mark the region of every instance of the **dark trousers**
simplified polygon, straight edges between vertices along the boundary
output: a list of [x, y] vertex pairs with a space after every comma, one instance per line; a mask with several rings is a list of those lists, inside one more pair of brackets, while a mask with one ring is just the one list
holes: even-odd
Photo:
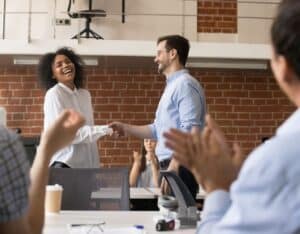
[[62, 162], [56, 161], [49, 167], [54, 168], [71, 168], [66, 164]]
[[[189, 190], [191, 194], [195, 199], [196, 201], [196, 196], [198, 192], [199, 188], [199, 186], [195, 178], [191, 172], [186, 168], [182, 166], [179, 166], [178, 175], [187, 187]], [[171, 160], [167, 159], [160, 162], [160, 168], [164, 170], [166, 170], [168, 167]]]

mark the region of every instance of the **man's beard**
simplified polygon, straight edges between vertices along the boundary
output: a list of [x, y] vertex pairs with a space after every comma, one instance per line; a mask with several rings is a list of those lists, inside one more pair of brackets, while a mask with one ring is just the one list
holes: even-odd
[[162, 64], [158, 64], [158, 72], [159, 74], [163, 74], [164, 70], [165, 70], [165, 66]]

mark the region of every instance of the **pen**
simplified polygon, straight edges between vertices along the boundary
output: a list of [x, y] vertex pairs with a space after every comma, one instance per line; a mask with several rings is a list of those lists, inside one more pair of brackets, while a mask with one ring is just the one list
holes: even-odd
[[134, 225], [135, 228], [140, 229], [144, 229], [144, 226], [142, 225]]
[[146, 233], [143, 225], [134, 225], [135, 228], [141, 231], [138, 232], [141, 234], [145, 234]]
[[100, 222], [98, 223], [88, 223], [82, 224], [84, 223], [79, 224], [81, 223], [75, 224], [70, 224], [72, 228], [73, 227], [88, 226], [94, 226], [103, 225], [106, 223], [104, 222]]

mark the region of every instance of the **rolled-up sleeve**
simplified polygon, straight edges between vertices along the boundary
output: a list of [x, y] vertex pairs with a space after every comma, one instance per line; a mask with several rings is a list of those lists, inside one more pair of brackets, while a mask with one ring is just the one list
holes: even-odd
[[157, 138], [157, 133], [156, 129], [155, 122], [153, 123], [148, 125], [148, 126], [150, 129], [152, 136], [152, 138], [157, 140], [158, 136]]
[[178, 94], [178, 102], [177, 100], [180, 118], [180, 129], [184, 131], [190, 131], [193, 126], [199, 127], [200, 129], [204, 126], [204, 122], [200, 121], [204, 119], [203, 115], [205, 114], [205, 103], [204, 96], [199, 88], [197, 88], [190, 82], [184, 82], [181, 86], [180, 91]]

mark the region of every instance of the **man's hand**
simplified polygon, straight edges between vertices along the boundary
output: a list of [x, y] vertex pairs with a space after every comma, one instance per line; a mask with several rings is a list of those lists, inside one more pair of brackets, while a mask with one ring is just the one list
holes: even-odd
[[64, 110], [59, 116], [50, 127], [43, 132], [41, 138], [40, 147], [44, 147], [44, 152], [51, 156], [57, 151], [71, 143], [75, 136], [78, 129], [83, 126], [85, 121], [82, 115], [77, 112], [73, 110]]
[[205, 117], [207, 125], [201, 134], [198, 129], [192, 129], [192, 133], [185, 133], [175, 129], [173, 129], [163, 135], [167, 138], [166, 146], [174, 151], [174, 158], [178, 160], [179, 163], [191, 170], [196, 178], [198, 183], [202, 185], [207, 192], [210, 192], [216, 189], [220, 189], [229, 190], [230, 185], [236, 178], [243, 160], [243, 159], [240, 149], [236, 144], [233, 151], [228, 145], [222, 131], [212, 118], [209, 115]]
[[125, 126], [125, 124], [120, 122], [113, 122], [111, 123], [107, 126], [113, 129], [113, 133], [112, 136], [117, 137], [122, 137], [126, 135]]

